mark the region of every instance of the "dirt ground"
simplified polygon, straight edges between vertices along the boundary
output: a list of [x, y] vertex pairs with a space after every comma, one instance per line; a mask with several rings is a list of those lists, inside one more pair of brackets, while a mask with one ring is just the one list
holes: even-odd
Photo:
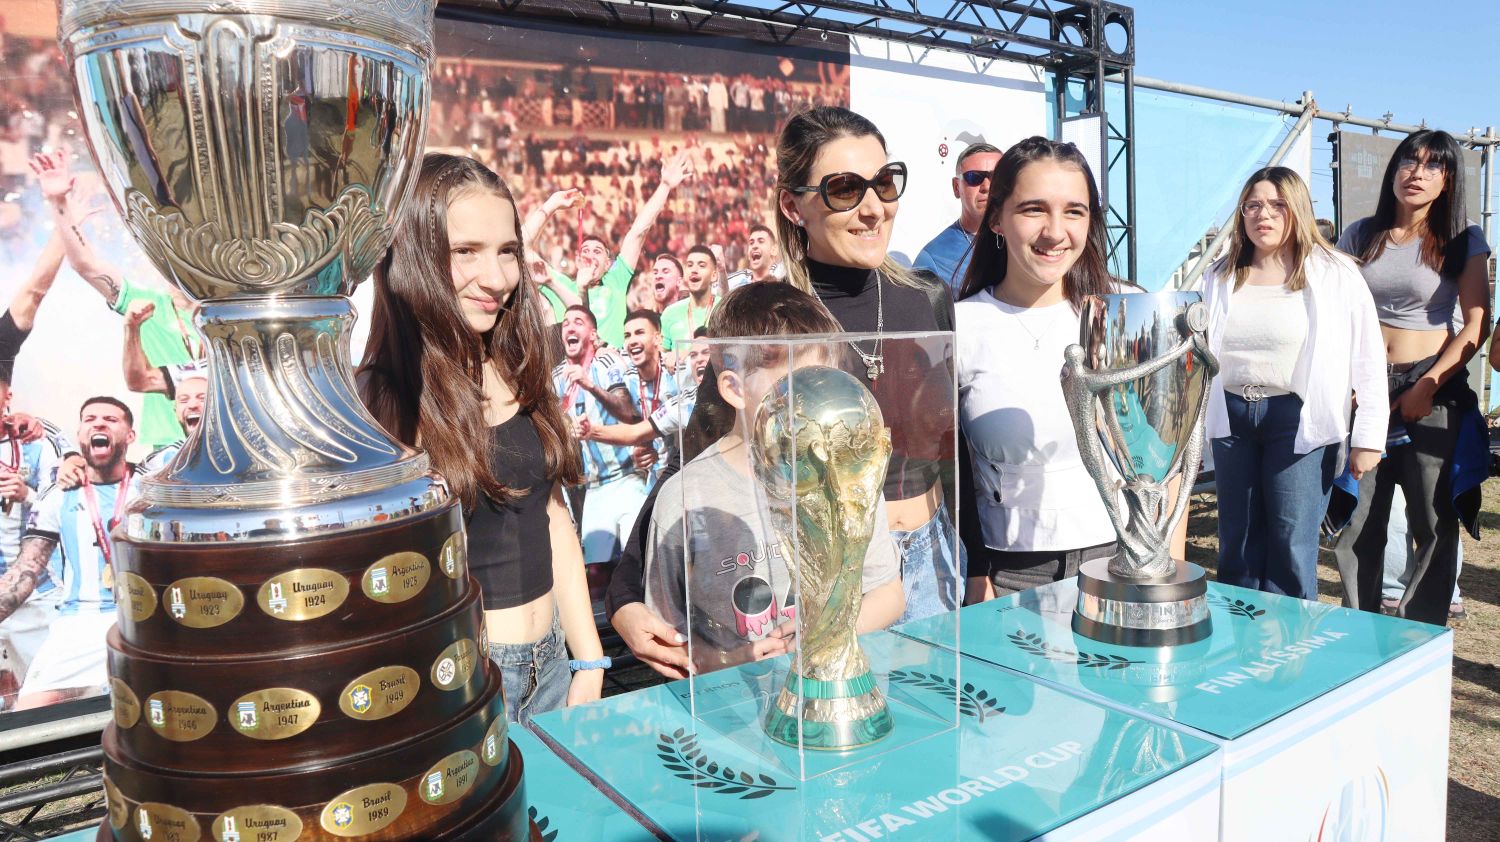
[[[1486, 484], [1480, 530], [1485, 539], [1477, 543], [1464, 534], [1464, 562], [1459, 584], [1469, 619], [1455, 626], [1448, 796], [1447, 838], [1451, 840], [1500, 840], [1500, 485], [1493, 481]], [[1211, 569], [1216, 568], [1217, 548], [1215, 511], [1212, 496], [1196, 497], [1190, 514], [1188, 559]], [[1319, 571], [1321, 600], [1337, 604], [1342, 598], [1343, 588], [1331, 555], [1324, 552]]]

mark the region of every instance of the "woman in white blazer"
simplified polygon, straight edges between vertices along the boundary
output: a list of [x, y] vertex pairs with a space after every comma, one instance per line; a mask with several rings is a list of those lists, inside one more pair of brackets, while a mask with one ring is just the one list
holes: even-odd
[[1292, 169], [1268, 166], [1251, 175], [1240, 194], [1239, 219], [1228, 254], [1213, 265], [1202, 286], [1209, 313], [1209, 345], [1222, 366], [1210, 389], [1204, 430], [1212, 445], [1218, 498], [1219, 581], [1315, 601], [1317, 597], [1317, 558], [1319, 529], [1335, 477], [1344, 469], [1344, 441], [1348, 437], [1347, 465], [1356, 479], [1377, 466], [1385, 443], [1385, 412], [1360, 412], [1350, 428], [1351, 400], [1383, 408], [1386, 400], [1385, 351], [1371, 294], [1353, 259], [1339, 252], [1317, 230], [1308, 188]]

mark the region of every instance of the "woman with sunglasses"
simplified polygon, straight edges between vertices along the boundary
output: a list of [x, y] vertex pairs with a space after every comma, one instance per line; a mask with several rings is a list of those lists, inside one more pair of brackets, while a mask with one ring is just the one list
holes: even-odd
[[1095, 182], [1086, 160], [1073, 145], [1031, 136], [1007, 150], [991, 177], [990, 195], [956, 307], [959, 414], [973, 470], [964, 472], [972, 486], [974, 504], [961, 507], [962, 535], [971, 557], [970, 602], [1010, 593], [1076, 575], [1080, 563], [1114, 554], [1115, 530], [1080, 455], [1059, 379], [1065, 350], [1080, 336], [1080, 308], [1087, 297], [1114, 291], [1116, 283], [1107, 269], [1104, 219]]
[[1359, 481], [1359, 503], [1335, 550], [1349, 606], [1369, 611], [1379, 611], [1383, 560], [1393, 488], [1399, 484], [1404, 492], [1409, 533], [1417, 546], [1410, 581], [1394, 612], [1400, 616], [1445, 626], [1457, 573], [1459, 511], [1451, 478], [1462, 421], [1478, 404], [1468, 384], [1465, 365], [1488, 337], [1487, 257], [1490, 250], [1479, 227], [1467, 223], [1461, 152], [1455, 140], [1445, 132], [1425, 130], [1411, 134], [1400, 143], [1387, 166], [1375, 214], [1347, 227], [1338, 246], [1363, 261], [1361, 271], [1373, 295], [1385, 345], [1390, 403], [1356, 409], [1389, 415], [1385, 459]]
[[1385, 443], [1384, 415], [1360, 412], [1350, 432], [1351, 393], [1360, 405], [1384, 406], [1384, 352], [1371, 295], [1354, 262], [1336, 250], [1317, 230], [1309, 189], [1292, 169], [1270, 166], [1253, 173], [1239, 194], [1240, 224], [1234, 229], [1228, 253], [1212, 266], [1203, 284], [1210, 348], [1222, 366], [1209, 390], [1204, 433], [1212, 444], [1218, 492], [1219, 582], [1316, 601], [1318, 537], [1335, 478], [1342, 468], [1340, 448], [1349, 436], [1348, 470], [1356, 480], [1375, 467]]
[[[819, 297], [847, 332], [874, 334], [952, 329], [952, 303], [946, 287], [932, 275], [915, 275], [889, 257], [887, 251], [907, 172], [906, 164], [889, 161], [884, 137], [872, 121], [841, 107], [817, 107], [791, 117], [781, 132], [777, 149], [777, 225], [788, 282]], [[903, 587], [907, 603], [901, 622], [955, 609], [961, 601], [965, 561], [955, 541], [938, 467], [951, 459], [952, 441], [943, 442], [917, 456], [899, 440], [895, 445], [884, 488], [891, 532], [902, 552]], [[917, 422], [913, 384], [935, 379], [927, 375], [944, 364], [939, 360], [887, 359], [885, 344], [879, 340], [849, 343], [862, 363], [856, 367], [872, 390], [890, 427], [899, 431]], [[899, 352], [910, 358], [910, 345], [901, 344]]]

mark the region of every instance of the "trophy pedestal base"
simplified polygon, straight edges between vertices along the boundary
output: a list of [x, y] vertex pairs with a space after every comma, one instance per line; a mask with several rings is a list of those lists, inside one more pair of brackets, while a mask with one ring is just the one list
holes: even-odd
[[766, 717], [766, 733], [773, 739], [790, 747], [829, 751], [845, 751], [872, 744], [886, 737], [893, 729], [894, 724], [885, 700], [869, 671], [852, 679], [841, 681], [826, 681], [803, 678], [792, 672]]
[[1141, 580], [1117, 577], [1108, 570], [1109, 559], [1095, 559], [1080, 566], [1077, 578], [1079, 594], [1071, 625], [1075, 632], [1093, 640], [1116, 645], [1149, 647], [1183, 645], [1207, 638], [1212, 630], [1206, 598], [1207, 573], [1199, 565], [1178, 561], [1175, 573], [1169, 577]]

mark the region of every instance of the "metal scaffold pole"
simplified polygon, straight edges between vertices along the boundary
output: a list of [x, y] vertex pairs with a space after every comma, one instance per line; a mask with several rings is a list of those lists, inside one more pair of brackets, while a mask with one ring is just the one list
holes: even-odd
[[[1192, 288], [1217, 255], [1233, 231], [1239, 214], [1239, 208], [1233, 208], [1227, 220], [1219, 228], [1213, 239], [1201, 255], [1193, 268], [1178, 286], [1182, 289]], [[1317, 114], [1317, 108], [1311, 91], [1303, 91], [1301, 103], [1301, 115], [1268, 160], [1267, 166], [1278, 166], [1289, 152], [1293, 144], [1303, 131], [1307, 130], [1312, 120]]]

